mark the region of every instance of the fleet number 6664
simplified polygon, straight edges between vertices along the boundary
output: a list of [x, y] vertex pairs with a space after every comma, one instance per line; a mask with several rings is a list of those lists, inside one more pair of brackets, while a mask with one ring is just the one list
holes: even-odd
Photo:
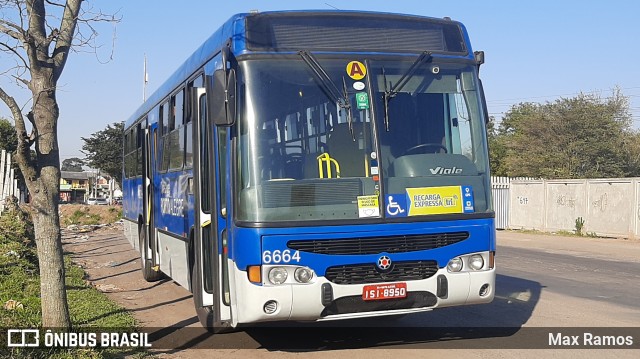
[[299, 251], [294, 251], [293, 253], [288, 249], [284, 250], [277, 250], [271, 251], [267, 250], [262, 252], [262, 263], [267, 264], [289, 263], [293, 261], [300, 263], [300, 255]]

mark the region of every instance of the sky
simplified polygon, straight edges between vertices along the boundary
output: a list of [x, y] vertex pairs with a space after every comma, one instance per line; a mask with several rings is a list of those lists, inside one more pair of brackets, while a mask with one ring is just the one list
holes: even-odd
[[[630, 0], [568, 1], [556, 0], [514, 1], [373, 0], [365, 1], [312, 0], [302, 1], [220, 1], [200, 0], [179, 1], [161, 0], [93, 0], [83, 4], [106, 13], [116, 13], [122, 20], [116, 24], [97, 24], [98, 37], [96, 43], [101, 46], [96, 53], [76, 52], [71, 54], [59, 83], [58, 94], [60, 113], [58, 133], [61, 159], [85, 156], [80, 152], [85, 138], [115, 122], [126, 121], [143, 101], [143, 63], [146, 55], [148, 73], [147, 96], [160, 86], [187, 57], [222, 24], [234, 14], [255, 10], [262, 11], [308, 9], [364, 10], [412, 14], [441, 18], [448, 17], [461, 22], [466, 26], [474, 50], [484, 50], [486, 61], [479, 72], [484, 84], [489, 113], [499, 120], [513, 105], [523, 102], [550, 102], [584, 93], [607, 97], [618, 87], [629, 100], [635, 128], [640, 128], [640, 49], [637, 42], [640, 38], [640, 1]], [[0, 76], [0, 85], [23, 106], [29, 97], [26, 90], [15, 87], [7, 76]], [[0, 75], [11, 62], [3, 52], [0, 61]], [[11, 118], [9, 109], [0, 102], [0, 117]]]

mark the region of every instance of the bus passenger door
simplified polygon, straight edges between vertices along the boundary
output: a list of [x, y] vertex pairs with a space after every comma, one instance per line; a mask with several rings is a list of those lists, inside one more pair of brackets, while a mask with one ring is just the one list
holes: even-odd
[[231, 313], [226, 276], [227, 271], [224, 267], [226, 256], [224, 242], [226, 235], [226, 220], [220, 215], [223, 211], [219, 203], [220, 193], [216, 178], [219, 178], [217, 139], [217, 131], [208, 119], [207, 110], [206, 89], [199, 87], [191, 87], [190, 92], [194, 130], [194, 171], [195, 217], [194, 234], [192, 240], [192, 291], [194, 298], [194, 302], [200, 323], [211, 331], [223, 331], [228, 328], [231, 318]]
[[141, 198], [141, 219], [139, 237], [139, 246], [141, 257], [141, 266], [143, 277], [146, 281], [152, 282], [161, 279], [163, 275], [158, 266], [157, 243], [153, 212], [154, 208], [153, 181], [156, 155], [157, 141], [156, 131], [157, 129], [157, 123], [148, 127], [146, 119], [138, 125], [138, 140], [140, 144], [136, 171], [141, 177], [141, 183], [137, 193]]

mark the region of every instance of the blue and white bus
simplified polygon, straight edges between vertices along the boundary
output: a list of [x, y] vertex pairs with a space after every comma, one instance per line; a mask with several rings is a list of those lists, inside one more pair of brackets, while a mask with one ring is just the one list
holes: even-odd
[[140, 253], [144, 278], [150, 282], [166, 275], [192, 292], [199, 320], [213, 331], [229, 330], [242, 324], [272, 321], [318, 321], [406, 314], [444, 307], [491, 302], [495, 292], [495, 228], [491, 197], [487, 142], [485, 124], [488, 118], [478, 71], [485, 55], [472, 50], [465, 27], [457, 21], [410, 15], [349, 11], [284, 11], [234, 15], [219, 29], [126, 121], [124, 139], [124, 212], [126, 237]]

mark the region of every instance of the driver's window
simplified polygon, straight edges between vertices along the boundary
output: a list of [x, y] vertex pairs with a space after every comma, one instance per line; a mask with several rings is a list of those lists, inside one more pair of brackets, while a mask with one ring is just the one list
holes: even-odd
[[460, 92], [449, 96], [451, 100], [450, 117], [452, 138], [451, 141], [454, 154], [461, 154], [472, 160], [472, 143], [470, 119], [463, 95]]

